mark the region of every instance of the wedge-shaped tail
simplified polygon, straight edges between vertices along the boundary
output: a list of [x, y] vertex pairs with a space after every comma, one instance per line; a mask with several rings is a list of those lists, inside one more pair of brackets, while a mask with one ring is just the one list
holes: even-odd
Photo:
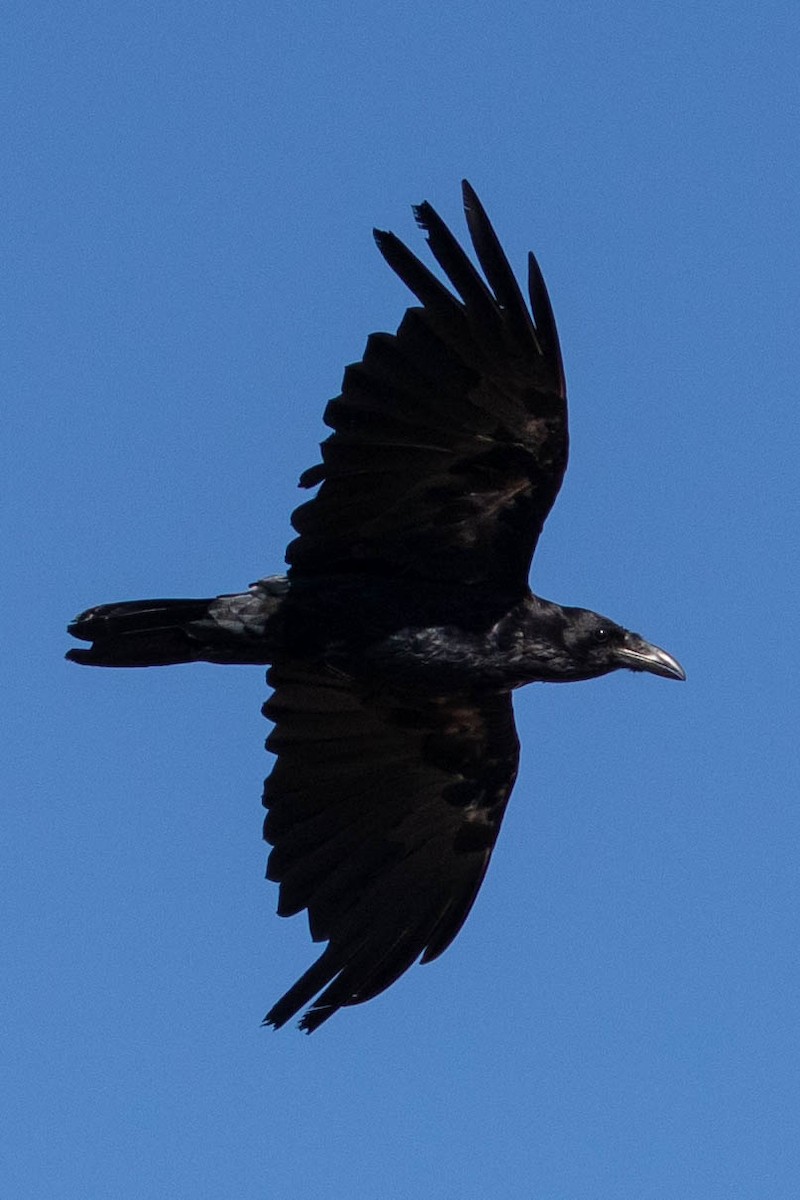
[[245, 593], [222, 595], [212, 599], [152, 599], [100, 605], [81, 613], [67, 628], [73, 636], [93, 643], [88, 649], [71, 649], [65, 657], [82, 665], [113, 667], [148, 667], [203, 661], [224, 664], [266, 664], [271, 662], [278, 635], [276, 618], [289, 586], [284, 576], [276, 576], [258, 581]]

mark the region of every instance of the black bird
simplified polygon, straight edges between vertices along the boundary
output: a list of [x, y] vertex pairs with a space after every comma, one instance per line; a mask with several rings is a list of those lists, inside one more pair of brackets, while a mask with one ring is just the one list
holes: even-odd
[[140, 667], [197, 661], [266, 664], [273, 693], [262, 711], [275, 725], [266, 742], [276, 761], [264, 788], [265, 838], [272, 846], [266, 876], [280, 884], [278, 913], [286, 917], [307, 908], [312, 939], [329, 943], [320, 957], [268, 1013], [264, 1021], [278, 1028], [312, 1001], [300, 1027], [312, 1032], [342, 1006], [362, 1003], [386, 989], [418, 958], [427, 963], [446, 950], [467, 917], [486, 871], [516, 774], [519, 749], [510, 693], [527, 682], [586, 680], [622, 667], [682, 680], [685, 672], [672, 656], [601, 615], [540, 599], [527, 586], [531, 558], [566, 469], [568, 445], [565, 379], [552, 309], [538, 263], [529, 255], [530, 312], [488, 218], [470, 184], [462, 183], [468, 229], [484, 279], [428, 202], [413, 211], [455, 295], [390, 232], [373, 232], [382, 255], [421, 303], [408, 309], [396, 335], [371, 334], [362, 361], [346, 367], [341, 394], [328, 404], [324, 419], [333, 432], [322, 445], [322, 463], [303, 473], [299, 485], [320, 491], [292, 514], [297, 537], [287, 547], [288, 574], [261, 579], [246, 592], [204, 600], [134, 601], [91, 608], [77, 617], [68, 631], [93, 645], [67, 653], [73, 662], [97, 666]]

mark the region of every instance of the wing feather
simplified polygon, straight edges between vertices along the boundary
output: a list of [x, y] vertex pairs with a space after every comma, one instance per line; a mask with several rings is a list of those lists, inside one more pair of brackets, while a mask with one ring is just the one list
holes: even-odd
[[561, 484], [568, 453], [567, 416], [563, 370], [553, 314], [541, 274], [533, 258], [529, 269], [530, 313], [496, 235], [474, 191], [464, 183], [464, 201], [469, 231], [485, 280], [430, 203], [414, 209], [433, 254], [455, 291], [455, 295], [393, 234], [375, 230], [376, 242], [387, 261], [422, 304], [408, 310], [396, 334], [371, 334], [362, 361], [346, 368], [341, 394], [328, 404], [324, 420], [334, 430], [322, 447], [323, 462], [302, 475], [302, 486], [321, 486], [316, 496], [294, 512], [293, 523], [298, 534], [286, 553], [293, 575], [309, 576], [348, 572], [489, 586], [523, 594], [536, 542]]
[[486, 871], [516, 774], [518, 750], [510, 693], [427, 699], [368, 694], [323, 667], [283, 664], [268, 673], [275, 692], [264, 712], [276, 725], [267, 743], [278, 759], [265, 785], [265, 839], [272, 844], [267, 876], [280, 884], [279, 913], [286, 916], [307, 908], [312, 938], [329, 942], [321, 957], [270, 1011], [265, 1021], [280, 1027], [322, 991], [301, 1023], [310, 1032], [342, 1006], [360, 1003], [382, 991], [421, 956], [428, 962], [447, 946], [464, 922]]

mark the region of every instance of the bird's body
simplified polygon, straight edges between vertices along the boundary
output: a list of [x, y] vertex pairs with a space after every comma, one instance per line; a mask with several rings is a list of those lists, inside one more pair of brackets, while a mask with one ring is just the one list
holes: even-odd
[[279, 913], [307, 910], [313, 938], [329, 942], [323, 955], [266, 1016], [278, 1027], [325, 989], [301, 1022], [310, 1031], [343, 1005], [359, 1003], [380, 992], [419, 957], [425, 962], [443, 951], [464, 922], [484, 875], [517, 772], [518, 750], [510, 693], [526, 683], [580, 681], [623, 667], [683, 679], [682, 669], [668, 654], [598, 614], [545, 601], [530, 592], [526, 578], [536, 541], [560, 486], [567, 459], [566, 393], [556, 330], [541, 274], [531, 255], [529, 280], [534, 324], [484, 211], [467, 184], [464, 206], [489, 288], [428, 204], [415, 211], [437, 259], [461, 297], [457, 299], [391, 234], [375, 233], [381, 252], [423, 303], [409, 310], [396, 336], [371, 335], [363, 361], [346, 369], [342, 392], [325, 411], [334, 432], [323, 446], [323, 462], [300, 479], [320, 492], [292, 516], [298, 536], [287, 549], [288, 575], [263, 578], [245, 592], [204, 600], [153, 600], [98, 606], [78, 616], [69, 631], [93, 644], [68, 656], [89, 666], [144, 666], [196, 661], [267, 664], [274, 693], [263, 711], [276, 725], [266, 744], [278, 758], [265, 787], [265, 837], [273, 846], [267, 875], [281, 884]]

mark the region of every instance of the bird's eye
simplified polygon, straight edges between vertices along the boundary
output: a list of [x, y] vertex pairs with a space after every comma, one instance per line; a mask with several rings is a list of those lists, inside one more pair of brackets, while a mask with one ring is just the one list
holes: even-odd
[[607, 642], [611, 632], [605, 627], [601, 627], [596, 628], [593, 635], [596, 642], [601, 644]]

